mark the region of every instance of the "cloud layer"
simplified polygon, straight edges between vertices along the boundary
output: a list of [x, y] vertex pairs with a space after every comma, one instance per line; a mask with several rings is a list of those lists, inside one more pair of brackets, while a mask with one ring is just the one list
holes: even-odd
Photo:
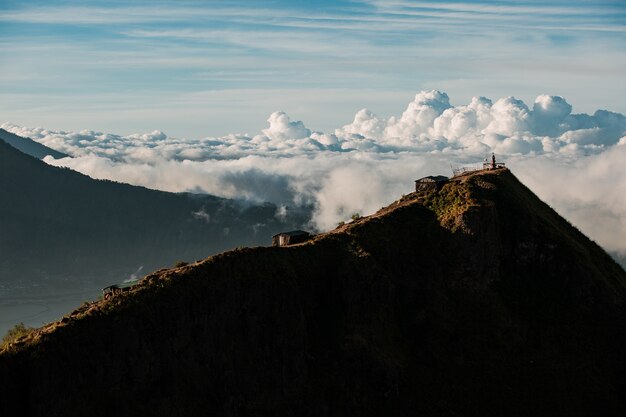
[[357, 112], [352, 122], [327, 133], [312, 131], [302, 121], [293, 120], [284, 112], [273, 112], [268, 119], [268, 127], [257, 135], [230, 134], [222, 137], [183, 139], [170, 137], [160, 131], [124, 136], [92, 131], [68, 132], [22, 127], [7, 123], [1, 127], [16, 134], [30, 137], [45, 145], [73, 156], [59, 160], [45, 158], [49, 164], [69, 167], [96, 178], [104, 178], [171, 191], [193, 191], [253, 201], [271, 201], [283, 206], [308, 204], [316, 208], [311, 226], [325, 231], [356, 212], [368, 214], [412, 190], [412, 180], [428, 174], [449, 174], [450, 165], [478, 163], [491, 151], [506, 160], [517, 176], [582, 230], [610, 250], [626, 254], [626, 116], [601, 109], [591, 114], [572, 114], [572, 106], [561, 96], [540, 95], [531, 106], [511, 96], [493, 101], [484, 97], [474, 97], [467, 105], [453, 106], [447, 94], [435, 90], [419, 92], [400, 115], [383, 119], [367, 108]]

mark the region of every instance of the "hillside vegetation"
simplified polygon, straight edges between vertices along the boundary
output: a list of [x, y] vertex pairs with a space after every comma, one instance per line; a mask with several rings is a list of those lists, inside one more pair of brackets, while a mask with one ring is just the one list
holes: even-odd
[[8, 416], [18, 407], [30, 415], [63, 416], [159, 415], [166, 416], [275, 416], [620, 416], [626, 414], [626, 274], [606, 253], [538, 199], [506, 169], [454, 178], [438, 190], [411, 194], [370, 216], [363, 217], [297, 246], [241, 248], [177, 268], [158, 271], [145, 277], [133, 290], [106, 302], [89, 303], [60, 320], [23, 336], [0, 353], [0, 381], [6, 381], [0, 413]]

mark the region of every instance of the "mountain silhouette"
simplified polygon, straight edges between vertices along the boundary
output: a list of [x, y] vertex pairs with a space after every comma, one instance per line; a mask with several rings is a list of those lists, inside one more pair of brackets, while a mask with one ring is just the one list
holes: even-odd
[[0, 356], [0, 380], [5, 382], [0, 411], [5, 416], [19, 410], [26, 415], [65, 416], [198, 416], [619, 416], [626, 415], [626, 273], [599, 247], [547, 206], [504, 168], [456, 177], [436, 188], [412, 193], [378, 212], [292, 246], [239, 248], [186, 266], [153, 272], [129, 291], [104, 302], [89, 303], [59, 320], [7, 344]]
[[45, 146], [29, 138], [19, 136], [0, 128], [0, 140], [4, 141], [13, 147], [22, 152], [38, 159], [42, 159], [46, 156], [50, 155], [56, 159], [67, 157], [68, 155]]

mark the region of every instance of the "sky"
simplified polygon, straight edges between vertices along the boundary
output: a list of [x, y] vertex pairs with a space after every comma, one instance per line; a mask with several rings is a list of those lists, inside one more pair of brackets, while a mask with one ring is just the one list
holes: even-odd
[[72, 156], [57, 160], [47, 156], [47, 164], [69, 167], [96, 178], [104, 178], [170, 191], [200, 192], [255, 202], [272, 201], [285, 210], [294, 205], [309, 204], [315, 209], [309, 228], [327, 231], [356, 212], [367, 215], [412, 190], [414, 179], [431, 174], [450, 175], [451, 166], [477, 165], [493, 151], [533, 191], [603, 247], [626, 258], [626, 37], [626, 1], [495, 1], [429, 2], [400, 0], [219, 2], [0, 1], [0, 122], [4, 128]]
[[418, 91], [436, 89], [453, 96], [455, 105], [466, 103], [474, 96], [499, 97], [514, 96], [529, 103], [541, 93], [567, 97], [576, 112], [592, 112], [599, 108], [626, 113], [626, 85], [623, 74], [626, 67], [626, 3], [622, 1], [582, 1], [578, 0], [429, 2], [401, 0], [331, 1], [58, 1], [1, 0], [0, 7], [0, 112], [3, 121], [62, 130], [94, 129], [128, 135], [157, 129], [177, 137], [198, 137], [260, 132], [272, 112], [283, 109], [315, 130], [327, 131], [345, 123], [361, 108], [374, 108], [384, 118], [393, 114]]

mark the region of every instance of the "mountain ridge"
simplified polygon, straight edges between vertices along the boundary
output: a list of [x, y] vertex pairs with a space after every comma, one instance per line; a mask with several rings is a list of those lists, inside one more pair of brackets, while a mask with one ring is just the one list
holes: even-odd
[[39, 143], [29, 138], [17, 135], [0, 128], [0, 140], [3, 140], [7, 143], [21, 152], [34, 157], [38, 159], [42, 159], [46, 156], [51, 156], [56, 159], [68, 157], [69, 155], [55, 150]]
[[[213, 415], [441, 415], [445, 416], [504, 415], [621, 415], [626, 409], [622, 396], [626, 388], [626, 274], [606, 253], [537, 198], [506, 169], [453, 178], [440, 189], [411, 194], [376, 213], [294, 246], [245, 248], [219, 254], [193, 264], [148, 274], [135, 289], [108, 302], [92, 303], [19, 341], [0, 355], [0, 379], [12, 380], [5, 409], [28, 398], [31, 415], [78, 415], [88, 409], [91, 415], [192, 415], [209, 410]], [[77, 395], [61, 395], [66, 390]]]

